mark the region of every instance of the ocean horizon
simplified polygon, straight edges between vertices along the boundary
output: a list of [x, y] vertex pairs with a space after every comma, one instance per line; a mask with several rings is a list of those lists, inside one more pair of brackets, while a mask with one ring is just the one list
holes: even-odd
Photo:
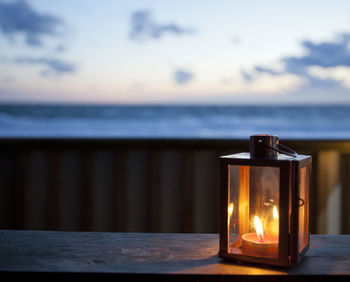
[[235, 106], [215, 105], [211, 106], [203, 105], [77, 105], [59, 104], [55, 105], [35, 104], [1, 104], [0, 109], [0, 137], [71, 138], [201, 138], [246, 139], [253, 134], [272, 134], [277, 135], [282, 139], [350, 139], [350, 105], [259, 105], [239, 105]]

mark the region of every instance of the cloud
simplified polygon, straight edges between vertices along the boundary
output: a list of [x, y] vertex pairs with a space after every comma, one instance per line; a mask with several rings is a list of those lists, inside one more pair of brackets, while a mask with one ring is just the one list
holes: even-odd
[[256, 66], [253, 71], [249, 72], [245, 71], [241, 71], [242, 82], [241, 80], [230, 82], [236, 84], [238, 89], [243, 92], [254, 94], [277, 94], [283, 92], [294, 91], [306, 84], [307, 80], [303, 77], [297, 74], [289, 73], [279, 69], [277, 70], [260, 66]]
[[66, 46], [65, 46], [61, 44], [59, 45], [57, 45], [55, 49], [55, 50], [57, 53], [61, 53], [66, 51]]
[[267, 73], [271, 75], [279, 75], [283, 73], [284, 72], [273, 70], [273, 69], [257, 66], [256, 65], [255, 70], [256, 72], [263, 73]]
[[131, 17], [131, 31], [129, 37], [133, 40], [143, 41], [149, 39], [160, 39], [166, 34], [180, 35], [187, 34], [191, 34], [195, 32], [191, 29], [182, 27], [175, 23], [168, 23], [164, 24], [158, 23], [154, 21], [150, 12], [146, 10], [141, 10], [133, 13]]
[[247, 92], [254, 93], [258, 93], [275, 94], [288, 91], [292, 91], [297, 89], [306, 82], [300, 77], [296, 75], [292, 74], [288, 74], [274, 75], [267, 73], [265, 73], [260, 75], [245, 86]]
[[293, 91], [297, 90], [305, 84], [305, 79], [297, 75], [293, 74], [276, 74], [264, 73], [252, 72], [247, 79], [246, 75], [249, 75], [243, 73], [241, 77], [236, 78], [229, 81], [229, 83], [224, 83], [225, 87], [229, 87], [229, 88], [232, 93], [239, 94], [243, 93], [248, 94], [256, 94], [254, 95], [267, 94], [269, 95], [274, 94], [279, 94], [284, 92]]
[[244, 70], [242, 70], [241, 73], [242, 77], [243, 75], [244, 80], [248, 82], [253, 80], [253, 76], [251, 74]]
[[298, 56], [288, 56], [281, 58], [280, 63], [282, 63], [283, 67], [277, 70], [268, 67], [256, 66], [253, 72], [246, 75], [258, 77], [259, 74], [268, 74], [275, 76], [286, 74], [292, 74], [300, 76], [307, 82], [303, 85], [313, 88], [324, 88], [328, 89], [332, 88], [347, 87], [348, 83], [344, 81], [349, 78], [348, 66], [350, 68], [350, 51], [349, 47], [350, 39], [350, 34], [344, 34], [332, 40], [316, 43], [309, 40], [306, 40], [301, 43], [305, 50], [304, 55]]
[[323, 81], [327, 81], [332, 80], [336, 81], [342, 84], [343, 87], [350, 89], [350, 67], [348, 66], [325, 67], [316, 66], [313, 66], [308, 69], [308, 73], [312, 76], [319, 79]]
[[9, 84], [15, 82], [15, 78], [13, 76], [7, 75], [3, 75], [5, 76], [0, 76], [0, 82], [4, 83], [5, 84]]
[[286, 71], [291, 73], [304, 74], [306, 73], [308, 67], [313, 66], [327, 67], [344, 66], [350, 66], [350, 57], [349, 46], [350, 34], [343, 34], [340, 38], [334, 41], [322, 42], [317, 44], [310, 41], [306, 41], [302, 42], [302, 46], [306, 49], [306, 54], [302, 56], [298, 57], [287, 57], [283, 58], [283, 63], [284, 61]]
[[183, 70], [176, 70], [174, 74], [174, 79], [177, 84], [179, 84], [183, 85], [188, 83], [192, 80], [193, 80], [194, 75], [190, 72]]
[[32, 65], [41, 65], [47, 67], [41, 73], [41, 75], [46, 77], [47, 76], [58, 75], [74, 73], [76, 71], [76, 67], [75, 66], [71, 64], [58, 59], [52, 58], [38, 57], [40, 58], [24, 57], [17, 57], [12, 61], [17, 64]]
[[242, 38], [241, 38], [237, 36], [234, 36], [230, 39], [231, 43], [239, 45], [237, 44], [240, 44], [242, 42]]
[[31, 8], [25, 0], [19, 0], [14, 2], [0, 2], [0, 30], [10, 41], [14, 35], [21, 34], [25, 35], [26, 43], [31, 46], [42, 46], [42, 39], [46, 36], [59, 36], [58, 27], [63, 24], [62, 20], [57, 17], [47, 14], [40, 14]]

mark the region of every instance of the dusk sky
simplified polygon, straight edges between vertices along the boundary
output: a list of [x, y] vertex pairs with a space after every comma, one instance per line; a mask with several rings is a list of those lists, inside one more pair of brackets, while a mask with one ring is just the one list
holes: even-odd
[[0, 1], [0, 103], [79, 103], [120, 104], [237, 104], [241, 103], [260, 104], [272, 103], [291, 104], [350, 103], [350, 1], [223, 1], [181, 1], [160, 1], [56, 0]]

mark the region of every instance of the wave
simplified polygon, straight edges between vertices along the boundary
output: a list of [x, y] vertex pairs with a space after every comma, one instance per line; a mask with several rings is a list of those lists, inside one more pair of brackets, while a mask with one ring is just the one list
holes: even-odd
[[202, 107], [190, 106], [162, 106], [87, 106], [0, 106], [0, 137], [113, 137], [146, 138], [241, 138], [246, 139], [249, 135], [258, 133], [275, 134], [282, 138], [295, 139], [309, 138], [314, 139], [350, 139], [350, 107], [318, 106], [284, 107], [229, 106], [225, 107], [215, 106]]

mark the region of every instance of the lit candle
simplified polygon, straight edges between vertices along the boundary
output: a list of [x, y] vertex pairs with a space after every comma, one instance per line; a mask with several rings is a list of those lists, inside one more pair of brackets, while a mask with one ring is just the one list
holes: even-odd
[[274, 234], [264, 234], [263, 226], [258, 216], [254, 216], [254, 222], [256, 233], [247, 233], [242, 236], [242, 250], [243, 254], [248, 255], [254, 256], [271, 257], [278, 257], [278, 237]]

